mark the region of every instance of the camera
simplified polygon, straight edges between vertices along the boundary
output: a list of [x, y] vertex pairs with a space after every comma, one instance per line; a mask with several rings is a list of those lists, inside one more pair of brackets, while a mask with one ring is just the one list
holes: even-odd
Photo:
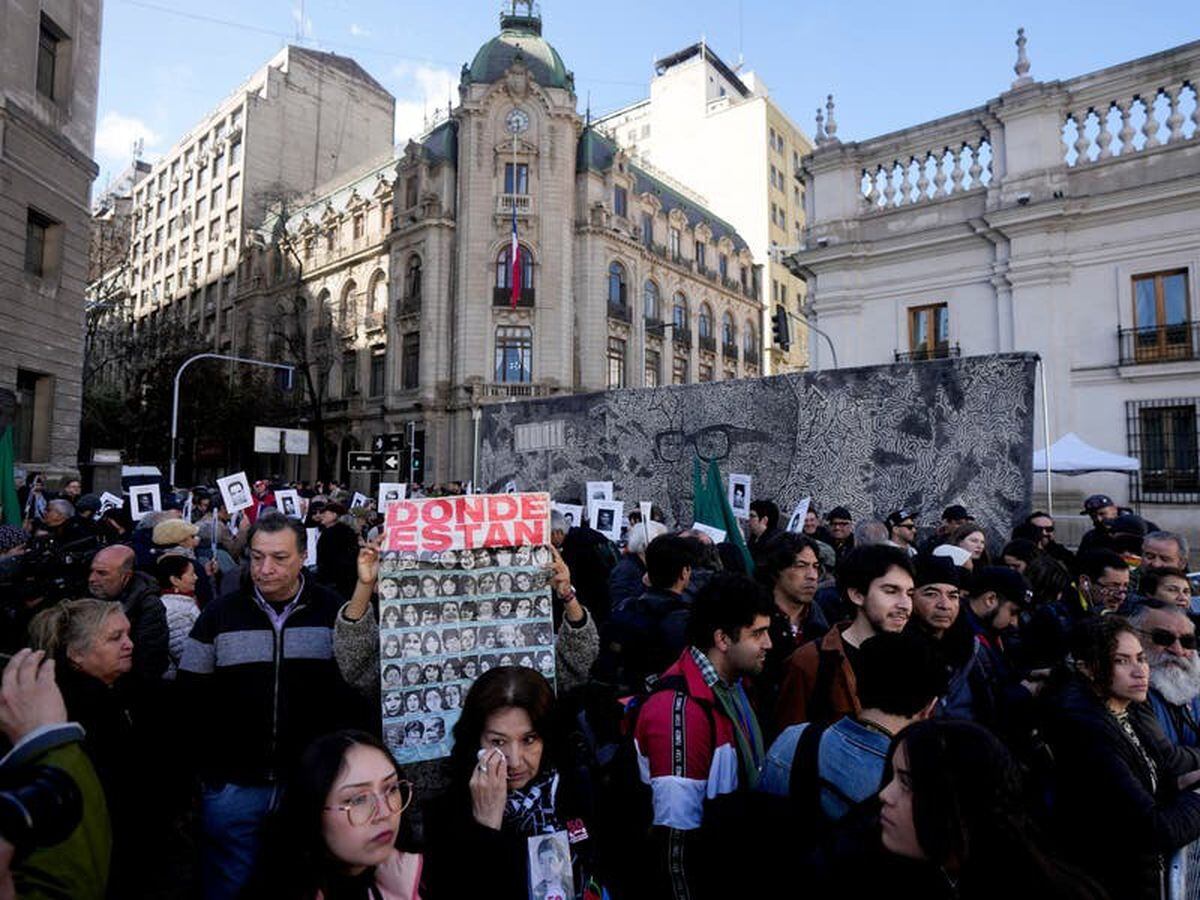
[[40, 847], [54, 846], [69, 837], [81, 820], [83, 807], [82, 795], [76, 782], [64, 771], [49, 766], [31, 765], [0, 768], [0, 835], [15, 847], [18, 854]]

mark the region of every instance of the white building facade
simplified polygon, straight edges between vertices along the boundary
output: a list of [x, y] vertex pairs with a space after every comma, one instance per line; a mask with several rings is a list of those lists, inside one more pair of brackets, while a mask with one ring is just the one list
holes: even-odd
[[[1103, 491], [1161, 525], [1196, 532], [1200, 495], [1200, 324], [1200, 41], [1069, 80], [1042, 82], [1029, 77], [1022, 33], [1012, 89], [971, 110], [861, 142], [845, 143], [818, 128], [816, 151], [803, 162], [808, 219], [804, 246], [788, 263], [806, 280], [817, 326], [831, 337], [841, 366], [1012, 351], [1037, 351], [1043, 360], [1049, 393], [1048, 428], [1051, 442], [1071, 431], [1101, 449], [1134, 455], [1143, 465], [1138, 477], [1110, 474], [1054, 478], [1055, 510], [1075, 514], [1081, 496]], [[819, 366], [829, 364], [827, 347], [814, 341], [810, 349]], [[1043, 411], [1038, 403], [1035, 445], [1043, 444]], [[1044, 483], [1036, 480], [1035, 503], [1045, 503]], [[1004, 427], [1006, 411], [997, 409], [997, 427]]]
[[781, 305], [791, 314], [792, 343], [789, 352], [770, 345], [770, 323], [763, 323], [768, 374], [805, 368], [807, 361], [807, 343], [801, 319], [804, 285], [783, 263], [782, 252], [800, 244], [804, 218], [803, 187], [798, 176], [802, 158], [812, 151], [812, 142], [772, 98], [766, 85], [754, 73], [734, 71], [703, 41], [656, 61], [648, 98], [597, 119], [595, 126], [616, 141], [636, 162], [663, 171], [699, 193], [702, 202], [732, 224], [745, 239], [761, 267], [761, 291], [767, 316]]

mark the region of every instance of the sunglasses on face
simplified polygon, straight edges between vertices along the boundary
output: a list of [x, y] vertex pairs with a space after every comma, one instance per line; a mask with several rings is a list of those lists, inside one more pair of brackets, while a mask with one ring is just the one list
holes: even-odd
[[1184, 650], [1195, 650], [1197, 646], [1197, 639], [1195, 634], [1178, 635], [1166, 628], [1155, 628], [1155, 629], [1140, 632], [1148, 637], [1158, 647], [1169, 648], [1177, 641]]

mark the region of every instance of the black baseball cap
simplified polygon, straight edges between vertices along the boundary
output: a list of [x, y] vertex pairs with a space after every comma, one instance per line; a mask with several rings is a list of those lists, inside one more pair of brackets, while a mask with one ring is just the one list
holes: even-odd
[[916, 514], [910, 510], [905, 508], [901, 508], [890, 513], [885, 520], [885, 524], [890, 528], [893, 528], [906, 520], [916, 520]]
[[945, 508], [942, 514], [942, 520], [973, 520], [974, 517], [970, 514], [964, 506], [955, 504]]
[[847, 508], [843, 506], [835, 506], [826, 516], [826, 520], [830, 522], [837, 520], [853, 520], [853, 516]]
[[1131, 513], [1127, 513], [1118, 516], [1109, 523], [1109, 531], [1113, 534], [1127, 534], [1144, 538], [1148, 531], [1147, 523], [1143, 518]]
[[1116, 505], [1110, 496], [1103, 494], [1094, 494], [1085, 499], [1083, 508], [1080, 514], [1087, 514], [1108, 506], [1114, 506]]
[[1022, 575], [1009, 567], [999, 566], [987, 566], [978, 570], [971, 579], [971, 594], [976, 597], [993, 590], [1006, 601], [1014, 603], [1023, 608], [1027, 608], [1032, 603], [1032, 593], [1028, 582]]

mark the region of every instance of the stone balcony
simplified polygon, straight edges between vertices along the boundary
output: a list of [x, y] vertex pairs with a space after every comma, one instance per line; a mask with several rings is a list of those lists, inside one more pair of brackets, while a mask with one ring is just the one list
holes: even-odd
[[534, 200], [531, 195], [523, 194], [501, 194], [497, 196], [496, 215], [511, 216], [515, 206], [517, 216], [525, 216], [532, 215], [535, 210]]

